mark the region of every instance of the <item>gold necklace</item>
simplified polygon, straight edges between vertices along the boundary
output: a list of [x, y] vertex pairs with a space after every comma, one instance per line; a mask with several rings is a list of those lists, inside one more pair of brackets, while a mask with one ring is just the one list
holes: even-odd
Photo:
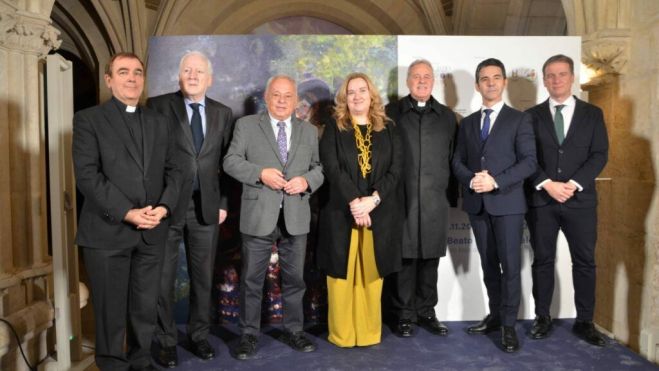
[[353, 128], [356, 142], [357, 149], [359, 150], [358, 158], [358, 162], [361, 172], [363, 178], [366, 178], [366, 175], [371, 172], [371, 162], [372, 128], [372, 124], [369, 122], [367, 122], [366, 129], [366, 134], [364, 137], [358, 125], [354, 119], [352, 119]]

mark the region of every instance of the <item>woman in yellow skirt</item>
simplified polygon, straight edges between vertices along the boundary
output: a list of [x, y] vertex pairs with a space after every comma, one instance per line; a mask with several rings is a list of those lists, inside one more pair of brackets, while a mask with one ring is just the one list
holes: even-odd
[[329, 341], [340, 347], [367, 346], [379, 343], [381, 338], [381, 298], [383, 277], [398, 270], [401, 265], [401, 228], [403, 216], [399, 180], [403, 165], [402, 144], [393, 122], [385, 116], [382, 100], [377, 89], [368, 76], [362, 73], [351, 73], [345, 80], [337, 92], [335, 100], [334, 122], [328, 123], [320, 143], [320, 155], [329, 189], [327, 198], [321, 206], [319, 240], [317, 255], [319, 266], [327, 273]]

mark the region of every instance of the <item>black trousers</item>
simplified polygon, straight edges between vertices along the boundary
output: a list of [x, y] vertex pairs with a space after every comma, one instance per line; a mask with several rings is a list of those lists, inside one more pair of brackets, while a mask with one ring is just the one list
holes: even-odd
[[280, 214], [277, 226], [273, 232], [265, 236], [253, 236], [242, 233], [242, 266], [240, 292], [240, 325], [243, 333], [258, 336], [260, 329], [262, 296], [265, 277], [269, 263], [273, 244], [277, 243], [282, 282], [283, 326], [285, 331], [296, 332], [303, 330], [304, 318], [302, 301], [306, 288], [303, 276], [307, 235], [290, 235], [285, 228], [283, 213]]
[[[142, 242], [133, 247], [117, 249], [102, 249], [86, 247], [81, 248], [91, 287], [91, 296], [94, 309], [96, 332], [95, 361], [100, 370], [126, 370], [130, 368], [139, 369], [146, 367], [150, 364], [150, 346], [155, 325], [157, 296], [162, 260], [163, 245], [148, 245]], [[124, 337], [128, 346], [128, 352], [124, 353]]]
[[188, 322], [187, 333], [188, 339], [195, 342], [207, 339], [210, 330], [211, 300], [216, 251], [219, 228], [217, 224], [209, 225], [203, 224], [200, 217], [201, 207], [198, 194], [190, 200], [185, 216], [175, 225], [170, 226], [162, 271], [158, 301], [158, 318], [155, 336], [161, 346], [170, 347], [177, 345], [177, 327], [174, 319], [175, 283], [178, 265], [179, 249], [182, 240], [185, 245], [188, 273], [190, 281]]
[[438, 301], [437, 286], [439, 258], [421, 259], [404, 258], [402, 262], [402, 266], [401, 270], [393, 275], [392, 305], [397, 314], [399, 320], [407, 320], [416, 321], [418, 316], [428, 317], [436, 315], [434, 309]]
[[574, 300], [577, 312], [577, 320], [592, 321], [594, 312], [595, 298], [596, 267], [594, 254], [597, 237], [597, 215], [596, 208], [570, 208], [557, 203], [553, 203], [546, 206], [528, 209], [527, 219], [534, 255], [532, 268], [533, 284], [533, 294], [535, 301], [535, 309], [536, 315], [549, 315], [554, 288], [556, 246], [559, 229], [562, 229], [567, 240], [572, 261], [572, 274], [574, 289]]
[[488, 293], [490, 314], [499, 315], [503, 326], [514, 326], [518, 314], [521, 292], [521, 281], [520, 277], [521, 261], [521, 244], [524, 214], [497, 216], [491, 215], [484, 211], [479, 214], [469, 214], [469, 217], [479, 253], [483, 272], [483, 279]]

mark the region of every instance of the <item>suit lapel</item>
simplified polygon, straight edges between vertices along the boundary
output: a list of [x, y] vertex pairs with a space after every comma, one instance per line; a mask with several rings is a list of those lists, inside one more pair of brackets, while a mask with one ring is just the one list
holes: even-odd
[[138, 165], [143, 172], [144, 169], [141, 158], [143, 157], [139, 153], [131, 135], [118, 107], [111, 101], [110, 101], [105, 104], [105, 117], [108, 123], [114, 130], [132, 158]]
[[[371, 149], [371, 174], [375, 174], [377, 167], [379, 164], [379, 159], [382, 152], [381, 148], [384, 144], [383, 141], [388, 140], [388, 134], [387, 129], [388, 131], [387, 125], [383, 130], [376, 135], [376, 131], [372, 131], [372, 135], [371, 140], [372, 144]], [[386, 172], [378, 172], [376, 173], [381, 174]]]
[[175, 98], [170, 101], [171, 108], [174, 113], [188, 144], [188, 150], [195, 154], [195, 149], [189, 122], [185, 105], [184, 99], [180, 91], [176, 93]]
[[205, 152], [210, 150], [211, 147], [218, 143], [213, 139], [217, 130], [219, 130], [216, 124], [218, 121], [218, 114], [217, 110], [210, 106], [208, 98], [206, 98], [206, 105], [204, 109], [206, 117], [206, 132], [204, 136], [204, 141], [199, 155]]
[[273, 131], [270, 121], [270, 116], [266, 113], [262, 113], [259, 121], [259, 125], [264, 134], [271, 146], [273, 150], [280, 162], [283, 168], [285, 164], [280, 155], [278, 146]]
[[291, 125], [292, 129], [291, 136], [291, 142], [288, 154], [287, 164], [291, 162], [295, 155], [297, 150], [301, 135], [302, 127], [302, 122], [293, 116], [291, 120]]
[[541, 117], [540, 123], [544, 126], [544, 130], [548, 131], [549, 134], [553, 139], [556, 145], [559, 146], [558, 139], [556, 135], [555, 125], [553, 119], [551, 115], [550, 109], [549, 100], [544, 101], [542, 104], [540, 111], [539, 109], [540, 119]]
[[[489, 134], [488, 139], [493, 136], [502, 131], [506, 129], [503, 127], [507, 121], [507, 116], [508, 118], [510, 108], [505, 104], [504, 104], [501, 109], [493, 124]], [[487, 139], [486, 142], [487, 144]]]
[[149, 115], [145, 115], [142, 109], [140, 111], [143, 133], [144, 169], [149, 169], [150, 162], [154, 148], [153, 142], [156, 138], [155, 131], [155, 127], [158, 123], [153, 120]]
[[584, 115], [583, 102], [575, 97], [575, 107], [573, 115], [570, 124], [569, 122], [569, 127], [563, 143], [565, 143], [570, 140], [574, 135], [574, 134], [578, 129], [578, 124], [577, 123], [584, 122], [583, 115]]

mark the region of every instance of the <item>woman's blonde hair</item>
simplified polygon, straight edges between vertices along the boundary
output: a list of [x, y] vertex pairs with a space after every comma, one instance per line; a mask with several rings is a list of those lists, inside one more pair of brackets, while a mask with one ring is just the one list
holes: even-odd
[[333, 115], [340, 131], [344, 131], [352, 129], [353, 125], [351, 120], [351, 116], [347, 104], [347, 88], [350, 81], [360, 78], [366, 82], [371, 100], [368, 113], [368, 120], [373, 126], [373, 131], [380, 131], [384, 129], [388, 121], [392, 121], [386, 116], [383, 103], [381, 97], [377, 88], [366, 74], [359, 72], [348, 74], [336, 94], [335, 101], [335, 106]]

